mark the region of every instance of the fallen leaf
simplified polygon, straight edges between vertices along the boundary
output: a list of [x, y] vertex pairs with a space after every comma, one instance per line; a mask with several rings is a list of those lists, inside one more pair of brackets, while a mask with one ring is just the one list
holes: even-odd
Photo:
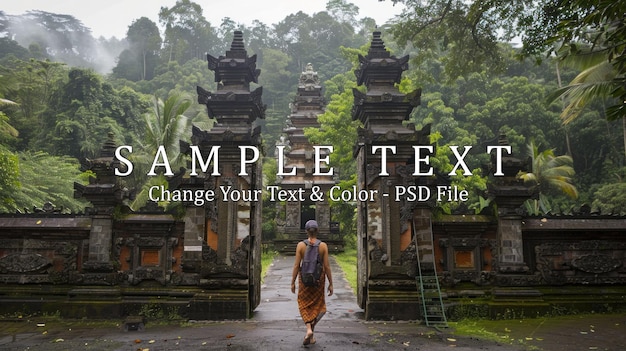
[[225, 338], [232, 338], [236, 336], [233, 334], [229, 334], [225, 336], [227, 337]]
[[447, 338], [448, 341], [452, 342], [456, 342], [457, 340], [453, 338]]
[[57, 338], [59, 339], [54, 340], [55, 343], [62, 342], [65, 340], [61, 338]]
[[155, 340], [151, 340], [147, 343], [151, 344], [155, 343]]
[[524, 339], [529, 341], [534, 339], [531, 337], [524, 337], [526, 338]]
[[408, 342], [403, 342], [403, 345], [408, 347], [409, 345], [410, 347], [410, 342], [406, 341]]
[[134, 342], [137, 344], [142, 342], [143, 341], [139, 339], [135, 339]]
[[200, 345], [204, 345], [203, 346], [207, 344], [207, 342], [204, 342]]
[[589, 334], [587, 332], [583, 331], [581, 331], [580, 334], [584, 335]]

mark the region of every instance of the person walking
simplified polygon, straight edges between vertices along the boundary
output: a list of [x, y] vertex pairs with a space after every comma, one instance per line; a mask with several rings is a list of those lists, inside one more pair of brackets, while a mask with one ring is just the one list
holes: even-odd
[[297, 300], [300, 314], [306, 326], [306, 334], [302, 345], [314, 344], [316, 341], [314, 337], [314, 330], [316, 325], [324, 315], [326, 311], [325, 296], [325, 285], [326, 277], [328, 280], [328, 296], [332, 296], [333, 292], [333, 285], [331, 272], [328, 255], [328, 248], [326, 243], [320, 241], [318, 248], [319, 257], [322, 263], [323, 270], [317, 285], [313, 286], [307, 286], [302, 282], [301, 265], [307, 249], [312, 249], [319, 239], [317, 238], [318, 232], [318, 223], [314, 220], [310, 220], [305, 223], [305, 228], [308, 238], [308, 244], [302, 241], [297, 245], [292, 275], [291, 290], [294, 294], [296, 290], [295, 280], [299, 277]]

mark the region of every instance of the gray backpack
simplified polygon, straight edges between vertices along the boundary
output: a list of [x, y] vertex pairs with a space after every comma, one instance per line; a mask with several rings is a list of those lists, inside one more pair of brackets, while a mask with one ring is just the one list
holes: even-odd
[[301, 276], [304, 286], [317, 286], [320, 280], [322, 272], [322, 264], [319, 257], [319, 246], [321, 241], [317, 240], [314, 244], [311, 244], [308, 239], [303, 241], [306, 245], [306, 249], [303, 260], [301, 266]]

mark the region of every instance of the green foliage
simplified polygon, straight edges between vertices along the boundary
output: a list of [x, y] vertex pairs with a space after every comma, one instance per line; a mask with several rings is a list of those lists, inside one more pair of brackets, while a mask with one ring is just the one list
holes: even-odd
[[470, 72], [480, 71], [487, 68], [493, 72], [502, 72], [505, 67], [502, 51], [498, 44], [501, 40], [505, 42], [515, 37], [519, 24], [518, 17], [525, 17], [532, 7], [528, 2], [519, 0], [509, 1], [476, 0], [472, 2], [439, 0], [426, 1], [408, 0], [393, 0], [393, 2], [404, 3], [406, 7], [397, 23], [390, 29], [399, 44], [403, 46], [410, 45], [419, 49], [412, 61], [418, 64], [441, 55], [447, 80], [451, 81]]
[[182, 94], [175, 94], [170, 96], [164, 101], [155, 96], [152, 101], [152, 108], [151, 112], [144, 114], [144, 125], [145, 131], [138, 150], [130, 158], [136, 168], [133, 172], [133, 176], [130, 180], [131, 185], [139, 189], [138, 194], [130, 207], [137, 209], [145, 205], [149, 198], [149, 189], [153, 186], [163, 186], [167, 189], [167, 182], [164, 176], [165, 169], [155, 169], [156, 177], [145, 177], [150, 172], [159, 147], [164, 146], [172, 172], [178, 171], [177, 166], [182, 166], [183, 158], [180, 153], [179, 140], [189, 140], [191, 133], [191, 121], [185, 114], [191, 104], [191, 100]]
[[338, 254], [332, 255], [340, 267], [343, 273], [345, 278], [352, 289], [354, 293], [356, 293], [357, 285], [357, 253], [355, 247], [349, 247], [343, 252]]
[[14, 140], [20, 134], [9, 122], [9, 118], [4, 112], [0, 111], [0, 144], [6, 144]]
[[19, 180], [18, 157], [0, 145], [0, 212], [13, 212], [18, 208], [14, 198], [15, 194], [19, 191], [20, 184]]
[[588, 57], [599, 57], [604, 58], [603, 62], [587, 64], [587, 69], [582, 72], [566, 87], [555, 94], [554, 99], [565, 95], [569, 100], [568, 105], [563, 113], [563, 118], [567, 121], [577, 117], [579, 111], [591, 101], [597, 99], [610, 99], [610, 104], [606, 109], [606, 119], [613, 120], [623, 118], [626, 114], [626, 88], [623, 83], [626, 76], [626, 59], [624, 52], [626, 45], [626, 24], [623, 19], [623, 15], [626, 11], [626, 3], [619, 1], [601, 0], [597, 1], [579, 0], [570, 1], [560, 0], [555, 4], [561, 12], [549, 13], [557, 19], [561, 19], [550, 37], [545, 40], [545, 45], [554, 45], [553, 50], [566, 58], [574, 56], [577, 61], [589, 62]]
[[262, 175], [263, 179], [262, 181], [263, 185], [262, 190], [263, 190], [262, 199], [262, 229], [261, 227], [263, 241], [271, 240], [276, 238], [277, 228], [276, 218], [277, 212], [276, 203], [270, 201], [269, 197], [270, 195], [267, 189], [267, 185], [276, 185], [277, 177], [277, 163], [275, 158], [265, 157], [263, 162]]
[[298, 82], [299, 75], [289, 71], [288, 68], [292, 60], [288, 55], [278, 50], [266, 48], [264, 51], [264, 59], [261, 68], [262, 73], [259, 78], [259, 84], [263, 86], [264, 91], [263, 100], [267, 107], [265, 120], [262, 124], [262, 132], [265, 133], [264, 141], [268, 147], [267, 151], [270, 156], [274, 155], [275, 150], [274, 146], [280, 135], [290, 112], [289, 104], [295, 94], [294, 85]]
[[10, 59], [0, 70], [0, 94], [16, 104], [4, 104], [0, 107], [6, 110], [10, 119], [9, 123], [20, 133], [16, 145], [20, 149], [30, 145], [43, 126], [42, 113], [51, 101], [53, 95], [66, 72], [63, 64], [55, 62], [35, 60], [24, 60]]
[[329, 82], [324, 84], [330, 86], [339, 92], [332, 95], [324, 113], [318, 116], [318, 121], [320, 124], [320, 129], [310, 128], [305, 128], [304, 133], [314, 145], [333, 145], [333, 152], [330, 156], [331, 163], [339, 173], [342, 179], [349, 179], [351, 174], [355, 174], [355, 167], [352, 152], [357, 135], [357, 128], [360, 122], [352, 120], [351, 110], [354, 98], [351, 90], [357, 86], [353, 73], [349, 72], [344, 74], [333, 77]]
[[626, 183], [620, 182], [621, 183], [606, 184], [600, 187], [594, 194], [595, 199], [593, 201], [592, 208], [596, 209], [605, 214], [613, 213], [622, 215], [626, 214]]
[[[339, 177], [339, 188], [344, 189], [351, 189], [356, 183], [356, 164], [352, 153], [357, 135], [357, 128], [361, 122], [352, 120], [351, 110], [353, 102], [352, 88], [356, 87], [355, 77], [349, 73], [345, 73], [332, 78], [328, 83], [336, 93], [332, 95], [324, 113], [318, 116], [319, 128], [305, 128], [304, 133], [313, 145], [328, 145], [333, 147], [333, 151], [330, 156], [330, 163]], [[354, 204], [341, 201], [331, 201], [330, 205], [334, 219], [340, 223], [340, 232], [344, 237], [354, 235], [356, 231], [356, 208]]]
[[191, 59], [204, 57], [205, 53], [210, 52], [213, 45], [217, 44], [216, 35], [210, 24], [202, 14], [203, 10], [200, 5], [188, 0], [178, 0], [174, 6], [170, 7], [161, 7], [159, 14], [159, 21], [161, 25], [165, 27], [164, 49], [163, 50], [165, 62], [176, 61], [181, 64]]
[[[458, 1], [436, 0], [390, 0], [405, 4], [407, 9], [396, 25], [382, 27], [385, 44], [397, 55], [410, 54], [412, 61], [398, 88], [404, 93], [422, 87], [422, 105], [414, 110], [410, 122], [421, 128], [430, 123], [439, 145], [433, 163], [442, 173], [452, 168], [450, 145], [473, 146], [472, 153], [466, 157], [472, 177], [454, 176], [450, 180], [463, 189], [473, 189], [469, 206], [478, 212], [489, 204], [481, 195], [485, 183], [479, 167], [489, 159], [484, 146], [494, 144], [499, 134], [506, 134], [516, 156], [522, 155], [530, 139], [557, 154], [569, 154], [576, 173], [568, 176], [576, 183], [581, 202], [599, 201], [598, 206], [607, 210], [621, 198], [619, 193], [606, 192], [615, 181], [611, 175], [624, 166], [624, 126], [606, 120], [623, 116], [623, 84], [614, 84], [623, 80], [624, 5], [621, 1], [543, 0], [537, 2], [488, 0]], [[52, 155], [68, 155], [80, 159], [96, 155], [109, 132], [113, 132], [119, 145], [134, 145], [135, 180], [127, 180], [139, 189], [146, 180], [142, 165], [150, 164], [157, 147], [149, 145], [148, 136], [159, 124], [153, 114], [151, 122], [142, 118], [153, 104], [152, 96], [188, 95], [193, 102], [197, 85], [215, 92], [218, 83], [206, 65], [205, 53], [221, 56], [229, 47], [233, 29], [243, 29], [247, 52], [256, 54], [264, 100], [268, 107], [265, 121], [258, 121], [263, 128], [264, 146], [271, 156], [288, 112], [300, 72], [309, 61], [319, 73], [328, 105], [320, 130], [305, 131], [315, 145], [334, 145], [331, 162], [344, 188], [354, 184], [356, 171], [352, 154], [358, 123], [351, 120], [352, 88], [356, 87], [353, 69], [375, 26], [371, 19], [358, 19], [358, 7], [344, 0], [329, 0], [325, 11], [310, 15], [303, 13], [290, 14], [272, 27], [258, 21], [246, 28], [228, 17], [213, 26], [204, 19], [202, 6], [188, 0], [178, 0], [173, 6], [160, 8], [159, 22], [165, 29], [162, 39], [152, 22], [143, 17], [131, 23], [125, 41], [105, 41], [120, 54], [113, 75], [107, 76], [45, 60], [46, 44], [33, 42], [27, 51], [8, 40], [0, 39], [0, 96], [18, 105], [0, 105], [0, 142], [3, 146], [4, 173], [15, 168], [11, 151], [44, 150]], [[203, 105], [190, 103], [184, 115], [205, 131], [213, 126]], [[343, 234], [354, 230], [354, 205], [335, 203], [332, 214], [341, 218]], [[571, 208], [572, 202], [552, 191], [544, 195], [543, 209]], [[558, 115], [570, 101], [572, 110], [580, 114], [564, 128]], [[546, 97], [558, 88], [558, 79], [573, 83], [552, 95], [553, 102], [545, 105]], [[514, 36], [521, 37], [524, 45], [520, 50], [503, 42]], [[577, 101], [574, 88], [594, 93], [585, 97], [585, 108]], [[1, 179], [14, 185], [1, 188], [3, 193], [11, 194], [17, 186], [9, 176]], [[542, 57], [549, 52], [558, 52], [558, 68], [553, 59]], [[265, 220], [264, 234], [271, 235], [273, 222]], [[271, 218], [274, 209], [264, 205], [264, 218]], [[165, 132], [167, 140], [177, 147], [177, 137]], [[578, 70], [602, 63], [577, 77]], [[536, 62], [515, 58], [533, 56]], [[35, 198], [32, 206], [41, 206], [41, 199]], [[185, 127], [181, 133], [184, 138], [191, 134]], [[81, 49], [86, 42], [82, 33], [80, 38]], [[458, 204], [446, 204], [448, 212]], [[601, 199], [595, 193], [612, 195]], [[264, 170], [265, 177], [276, 171]], [[73, 41], [67, 36], [62, 45]]]
[[119, 57], [117, 66], [113, 68], [113, 74], [118, 77], [135, 81], [142, 80], [149, 80], [153, 78], [155, 68], [158, 62], [158, 55], [162, 41], [157, 25], [146, 17], [142, 17], [133, 22], [128, 28], [127, 35], [127, 39], [130, 45], [128, 49], [124, 50]]
[[[464, 190], [468, 190], [469, 198], [467, 203], [475, 205], [469, 208], [476, 208], [479, 214], [488, 204], [485, 199], [479, 196], [486, 190], [486, 177], [482, 175], [482, 170], [479, 168], [471, 169], [472, 175], [463, 175], [463, 171], [459, 169], [456, 170], [456, 175], [450, 177], [450, 185], [457, 188], [459, 191]], [[430, 157], [430, 164], [436, 172], [443, 175], [447, 175], [453, 170], [454, 166], [451, 160], [456, 161], [449, 144], [439, 145], [439, 141], [442, 140], [442, 135], [438, 132], [431, 133], [431, 141], [435, 146], [435, 155]], [[442, 201], [436, 205], [445, 213], [450, 213], [455, 209], [459, 207], [462, 203], [457, 201]], [[458, 150], [462, 153], [464, 151]]]
[[277, 252], [275, 251], [271, 251], [267, 250], [269, 251], [263, 251], [261, 255], [261, 281], [263, 282], [268, 270], [277, 254]]
[[65, 156], [53, 156], [43, 152], [20, 152], [19, 157], [19, 182], [22, 186], [11, 195], [16, 209], [32, 211], [35, 207], [40, 208], [48, 201], [57, 209], [65, 213], [71, 212], [75, 213], [82, 212], [88, 203], [84, 200], [74, 199], [73, 182], [85, 184], [87, 179], [80, 170], [80, 165], [75, 159]]
[[526, 183], [538, 186], [540, 193], [547, 194], [559, 192], [575, 199], [578, 195], [577, 189], [572, 183], [575, 172], [573, 166], [571, 157], [566, 155], [555, 156], [553, 148], [540, 151], [538, 145], [532, 141], [528, 146], [528, 154], [531, 159], [532, 165], [532, 172], [520, 172], [518, 177]]

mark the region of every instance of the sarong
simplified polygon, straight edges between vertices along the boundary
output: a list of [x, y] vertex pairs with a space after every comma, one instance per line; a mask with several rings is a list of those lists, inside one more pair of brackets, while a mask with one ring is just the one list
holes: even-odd
[[326, 312], [325, 297], [325, 281], [326, 276], [323, 270], [318, 286], [305, 286], [302, 281], [301, 274], [299, 274], [299, 283], [297, 299], [298, 303], [298, 307], [302, 318], [305, 323], [317, 323], [323, 316]]

